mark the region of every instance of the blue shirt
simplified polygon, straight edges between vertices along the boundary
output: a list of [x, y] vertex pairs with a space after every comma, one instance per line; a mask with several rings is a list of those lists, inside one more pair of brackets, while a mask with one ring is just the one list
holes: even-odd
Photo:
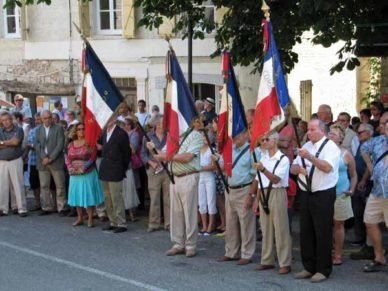
[[388, 136], [382, 135], [371, 139], [364, 143], [361, 147], [361, 151], [369, 155], [371, 158], [373, 164], [373, 168], [371, 178], [373, 181], [373, 187], [370, 193], [377, 197], [381, 197], [388, 198], [388, 167], [386, 161], [385, 163], [386, 158], [381, 160], [376, 164], [377, 159], [384, 153], [388, 150]]
[[[251, 183], [253, 179], [256, 174], [256, 172], [253, 166], [254, 161], [253, 156], [249, 149], [248, 149], [240, 158], [235, 166], [232, 170], [232, 176], [228, 180], [228, 184], [231, 186], [238, 186]], [[239, 155], [249, 144], [245, 143], [244, 145], [238, 148], [233, 144], [232, 158], [233, 163]], [[260, 161], [260, 156], [257, 155], [257, 160]]]

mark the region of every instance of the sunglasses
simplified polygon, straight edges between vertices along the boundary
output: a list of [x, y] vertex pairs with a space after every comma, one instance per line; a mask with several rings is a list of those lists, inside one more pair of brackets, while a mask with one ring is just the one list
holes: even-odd
[[363, 131], [359, 131], [356, 133], [360, 134], [364, 133], [366, 130], [361, 130]]
[[15, 100], [15, 102], [20, 102], [24, 100], [21, 99], [17, 99], [19, 100]]
[[269, 142], [270, 138], [264, 138], [260, 140], [262, 141], [260, 142]]

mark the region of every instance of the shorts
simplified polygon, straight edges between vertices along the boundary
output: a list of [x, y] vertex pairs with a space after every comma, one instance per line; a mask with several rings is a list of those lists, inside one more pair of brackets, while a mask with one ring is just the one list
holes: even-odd
[[335, 201], [334, 208], [334, 220], [339, 221], [344, 221], [354, 216], [351, 201], [351, 197], [346, 195], [347, 194], [342, 193], [341, 195], [337, 196]]
[[372, 194], [371, 193], [367, 201], [364, 214], [364, 223], [369, 224], [378, 224], [381, 222], [385, 222], [386, 227], [388, 227], [388, 198], [378, 197], [377, 197]]

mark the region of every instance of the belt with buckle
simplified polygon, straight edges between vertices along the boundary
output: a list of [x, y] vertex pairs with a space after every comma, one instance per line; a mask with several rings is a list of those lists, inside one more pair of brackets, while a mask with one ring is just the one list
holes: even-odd
[[178, 178], [182, 177], [197, 173], [199, 173], [199, 171], [191, 171], [193, 172], [189, 172], [180, 174], [174, 174], [175, 177], [180, 177]]
[[244, 184], [235, 186], [229, 186], [229, 188], [234, 190], [235, 189], [240, 189], [248, 186], [252, 184], [250, 183], [246, 183], [248, 184]]

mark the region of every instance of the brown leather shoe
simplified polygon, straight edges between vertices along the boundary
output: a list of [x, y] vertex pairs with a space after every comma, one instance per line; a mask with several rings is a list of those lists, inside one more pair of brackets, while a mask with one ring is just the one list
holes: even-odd
[[236, 258], [231, 258], [226, 256], [222, 256], [218, 258], [217, 257], [217, 262], [221, 262], [232, 261], [239, 260]]
[[186, 257], [190, 258], [196, 256], [196, 251], [192, 249], [188, 249], [187, 251], [186, 249]]
[[252, 262], [251, 261], [250, 259], [245, 259], [241, 258], [238, 262], [237, 265], [246, 265]]
[[275, 267], [274, 265], [268, 265], [260, 264], [253, 269], [257, 271], [262, 271], [272, 269], [276, 268]]
[[291, 272], [291, 267], [289, 266], [283, 266], [285, 267], [280, 267], [279, 271], [278, 273], [282, 275], [283, 275], [287, 274]]
[[184, 249], [180, 249], [173, 247], [167, 251], [166, 254], [168, 256], [174, 256], [179, 254], [183, 254], [185, 253]]

